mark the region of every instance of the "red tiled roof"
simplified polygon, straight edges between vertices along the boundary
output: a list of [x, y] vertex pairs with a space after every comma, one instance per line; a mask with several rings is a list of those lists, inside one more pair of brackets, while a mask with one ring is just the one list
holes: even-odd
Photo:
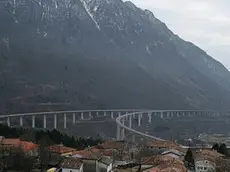
[[14, 138], [16, 139], [9, 138], [11, 139], [4, 139], [2, 142], [3, 146], [10, 147], [12, 147], [10, 146], [20, 148], [25, 152], [27, 152], [32, 150], [37, 147], [37, 145], [31, 142], [24, 141], [20, 141], [20, 139], [18, 139]]
[[60, 144], [61, 145], [55, 145], [49, 146], [48, 150], [49, 148], [49, 152], [50, 151], [54, 153], [60, 154], [69, 153], [76, 151], [76, 149], [64, 146]]
[[186, 172], [186, 169], [182, 161], [178, 159], [173, 158], [168, 156], [163, 156], [159, 155], [161, 156], [156, 156], [146, 157], [141, 159], [141, 164], [146, 165], [152, 165], [158, 168], [157, 172]]
[[106, 150], [101, 153], [105, 156], [110, 156], [110, 158], [113, 154], [113, 150]]
[[67, 158], [63, 160], [60, 165], [61, 168], [76, 169], [80, 169], [80, 168], [83, 163], [83, 161], [77, 158]]
[[94, 148], [92, 149], [87, 149], [78, 151], [74, 151], [73, 153], [73, 157], [76, 157], [86, 159], [99, 159], [102, 155], [100, 150]]
[[20, 145], [20, 139], [16, 138], [10, 138], [8, 139], [4, 139], [2, 143], [4, 145], [10, 146], [14, 146], [19, 147]]
[[145, 146], [147, 147], [160, 148], [171, 148], [169, 149], [178, 147], [180, 146], [175, 142], [171, 141], [161, 141], [155, 140], [153, 141], [147, 142]]
[[20, 144], [20, 146], [24, 152], [28, 152], [36, 148], [37, 146], [37, 145], [31, 142], [23, 141], [21, 141]]
[[157, 172], [158, 169], [154, 167], [154, 168], [149, 169], [148, 172]]
[[223, 157], [225, 156], [221, 154], [214, 150], [208, 150], [202, 149], [204, 150], [200, 150], [194, 151], [192, 152], [195, 159], [196, 161], [196, 159], [199, 160], [207, 160], [211, 162], [215, 162], [217, 158], [222, 157]]
[[100, 145], [96, 147], [99, 149], [123, 149], [125, 144], [125, 142], [123, 141], [107, 141], [103, 143]]

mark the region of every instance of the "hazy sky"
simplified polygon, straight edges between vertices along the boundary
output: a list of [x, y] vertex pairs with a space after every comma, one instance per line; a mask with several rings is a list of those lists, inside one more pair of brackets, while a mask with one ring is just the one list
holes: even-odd
[[229, 11], [230, 4], [230, 0], [130, 0], [134, 3], [139, 7], [151, 10], [157, 18], [166, 23], [169, 28], [170, 29], [184, 39], [190, 41], [194, 43], [203, 49], [209, 54], [219, 61], [223, 62], [224, 65], [230, 69], [230, 10]]

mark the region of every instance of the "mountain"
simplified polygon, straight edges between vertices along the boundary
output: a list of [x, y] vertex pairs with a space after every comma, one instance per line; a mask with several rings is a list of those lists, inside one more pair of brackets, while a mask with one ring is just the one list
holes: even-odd
[[117, 0], [0, 0], [0, 108], [2, 113], [8, 113], [66, 109], [122, 108], [186, 109], [227, 109], [230, 102], [230, 73], [224, 66], [194, 44], [185, 41], [168, 29], [166, 25], [155, 17], [153, 13], [148, 10], [142, 10], [129, 1], [125, 2]]

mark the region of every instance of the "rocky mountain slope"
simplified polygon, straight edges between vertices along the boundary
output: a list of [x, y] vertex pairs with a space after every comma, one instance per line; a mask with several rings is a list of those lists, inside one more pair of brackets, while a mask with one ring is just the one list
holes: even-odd
[[211, 109], [227, 109], [230, 101], [230, 74], [225, 67], [194, 45], [181, 39], [170, 31], [167, 26], [155, 17], [152, 12], [140, 9], [130, 2], [125, 2], [118, 0], [0, 0], [0, 104], [0, 108], [2, 113], [64, 109], [101, 108], [130, 108]]

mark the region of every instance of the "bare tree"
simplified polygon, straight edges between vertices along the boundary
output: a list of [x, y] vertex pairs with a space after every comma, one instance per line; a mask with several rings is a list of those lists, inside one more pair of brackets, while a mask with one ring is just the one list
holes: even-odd
[[47, 136], [45, 136], [39, 141], [39, 145], [38, 152], [39, 160], [41, 171], [42, 172], [43, 172], [47, 169], [48, 165], [49, 162], [51, 158], [51, 154], [48, 147], [52, 144], [52, 143], [51, 139]]
[[2, 143], [0, 143], [0, 171], [6, 171], [7, 167], [6, 155], [7, 155]]

